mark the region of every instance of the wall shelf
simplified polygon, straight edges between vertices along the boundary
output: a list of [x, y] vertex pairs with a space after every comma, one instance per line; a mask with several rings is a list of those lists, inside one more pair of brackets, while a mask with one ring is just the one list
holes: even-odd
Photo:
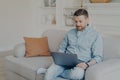
[[56, 7], [40, 7], [40, 8], [45, 10], [48, 9], [56, 9]]

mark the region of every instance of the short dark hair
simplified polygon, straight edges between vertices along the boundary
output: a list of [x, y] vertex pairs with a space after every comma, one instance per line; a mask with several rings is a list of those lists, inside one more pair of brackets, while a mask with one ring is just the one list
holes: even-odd
[[74, 16], [78, 16], [83, 15], [87, 18], [89, 17], [88, 12], [87, 10], [83, 9], [79, 9], [75, 11]]

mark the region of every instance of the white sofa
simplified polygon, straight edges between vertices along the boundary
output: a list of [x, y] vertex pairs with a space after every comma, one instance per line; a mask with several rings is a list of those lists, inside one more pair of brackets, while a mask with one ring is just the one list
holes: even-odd
[[[48, 68], [53, 62], [53, 61], [50, 55], [50, 57], [34, 57], [26, 58], [24, 57], [25, 51], [25, 47], [24, 43], [23, 43], [16, 45], [14, 49], [14, 55], [8, 56], [5, 58], [6, 64], [7, 80], [43, 80], [44, 74], [37, 74], [37, 70], [40, 68]], [[103, 36], [104, 44], [104, 61], [100, 63], [93, 65], [95, 66], [90, 66], [87, 70], [85, 74], [85, 80], [120, 80], [120, 47], [120, 38], [116, 37], [108, 36]], [[63, 38], [66, 32], [67, 31], [61, 30], [48, 30], [43, 33], [43, 36], [47, 36], [48, 38], [48, 40], [50, 51], [54, 51], [53, 52], [58, 50], [59, 45]]]

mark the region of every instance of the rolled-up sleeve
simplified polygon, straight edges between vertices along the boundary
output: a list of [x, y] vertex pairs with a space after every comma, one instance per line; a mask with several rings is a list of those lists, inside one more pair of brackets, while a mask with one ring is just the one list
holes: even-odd
[[68, 38], [67, 34], [66, 34], [59, 47], [59, 48], [58, 52], [62, 52], [65, 53], [68, 43]]
[[97, 63], [102, 61], [103, 59], [103, 40], [100, 34], [98, 34], [92, 46], [92, 59], [94, 59]]

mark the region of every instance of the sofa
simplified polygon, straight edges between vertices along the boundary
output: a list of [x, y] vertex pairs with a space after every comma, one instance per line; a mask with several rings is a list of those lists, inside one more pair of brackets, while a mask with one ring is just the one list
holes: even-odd
[[[53, 60], [51, 56], [46, 56], [30, 57], [28, 58], [24, 57], [25, 53], [25, 43], [19, 43], [21, 44], [17, 44], [14, 48], [14, 55], [10, 55], [5, 58], [6, 70], [6, 72], [7, 80], [43, 80], [44, 76], [44, 73], [39, 73], [38, 75], [37, 71], [39, 68], [43, 68], [47, 69], [53, 62]], [[119, 36], [115, 36], [104, 34], [103, 37], [103, 44], [104, 50], [103, 55], [104, 53], [104, 58], [103, 62], [101, 62], [89, 67], [86, 71], [85, 76], [85, 80], [120, 80], [120, 47], [120, 38]], [[47, 36], [48, 38], [48, 42], [50, 51], [55, 52], [58, 50], [59, 45], [64, 37], [67, 31], [63, 30], [48, 30], [43, 32], [42, 36]]]

